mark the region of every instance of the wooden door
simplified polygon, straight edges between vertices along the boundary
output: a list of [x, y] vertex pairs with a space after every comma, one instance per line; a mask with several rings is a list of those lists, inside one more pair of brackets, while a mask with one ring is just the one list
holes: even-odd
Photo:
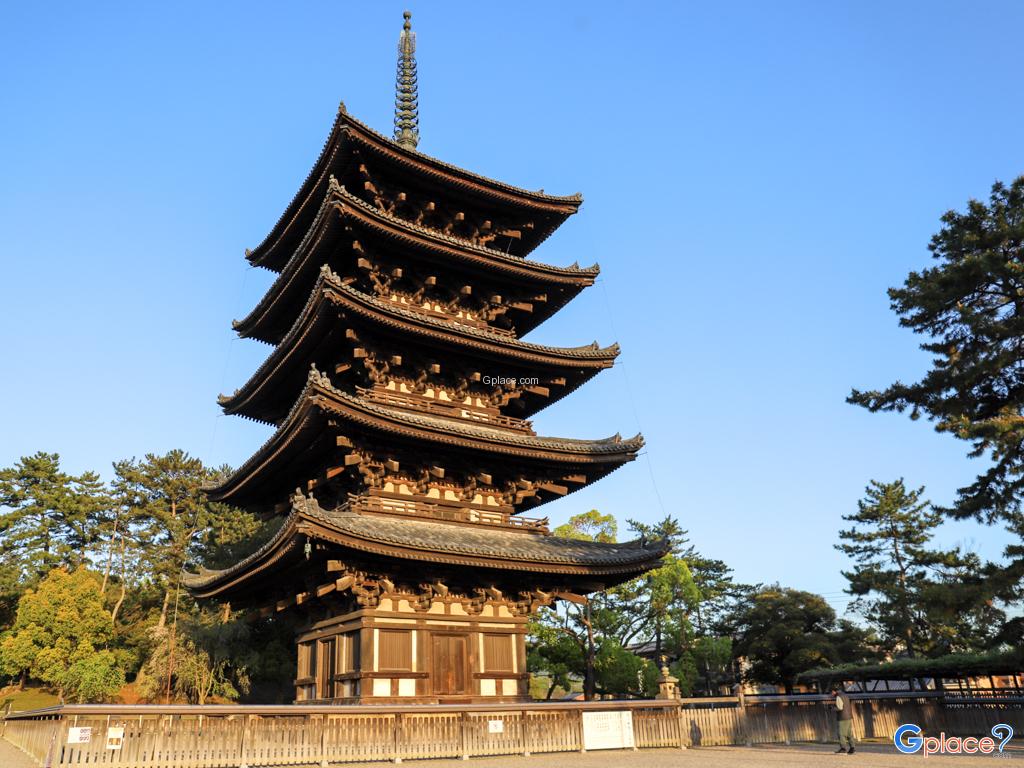
[[432, 634], [433, 695], [468, 695], [468, 677], [467, 636], [460, 634]]

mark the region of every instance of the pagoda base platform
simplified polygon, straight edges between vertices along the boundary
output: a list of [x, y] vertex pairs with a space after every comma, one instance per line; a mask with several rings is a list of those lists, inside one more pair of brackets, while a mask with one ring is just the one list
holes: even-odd
[[353, 610], [315, 620], [297, 633], [298, 668], [295, 703], [374, 704], [429, 704], [518, 703], [529, 701], [525, 645], [527, 616], [514, 614], [515, 605], [493, 600], [481, 605], [469, 604], [464, 596], [446, 595], [426, 599], [422, 596], [394, 594], [377, 599], [374, 606], [352, 606]]

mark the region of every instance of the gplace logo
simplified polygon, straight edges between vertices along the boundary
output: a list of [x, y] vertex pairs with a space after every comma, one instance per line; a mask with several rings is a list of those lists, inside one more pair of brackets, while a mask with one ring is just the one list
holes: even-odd
[[992, 737], [964, 737], [948, 736], [943, 732], [938, 736], [921, 736], [922, 730], [917, 724], [902, 724], [896, 731], [893, 738], [894, 744], [898, 751], [904, 754], [914, 754], [921, 751], [924, 756], [939, 754], [990, 754], [997, 752], [1002, 753], [1005, 745], [1012, 738], [1014, 731], [1010, 725], [1002, 723], [994, 725], [991, 730]]

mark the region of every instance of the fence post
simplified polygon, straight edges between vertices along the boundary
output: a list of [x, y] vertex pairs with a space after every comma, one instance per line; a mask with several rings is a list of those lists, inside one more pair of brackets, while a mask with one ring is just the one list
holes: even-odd
[[251, 715], [243, 716], [241, 740], [239, 749], [240, 753], [240, 764], [239, 768], [249, 768], [247, 761], [247, 750], [248, 746]]
[[58, 715], [53, 729], [51, 733], [51, 737], [46, 756], [45, 763], [45, 768], [51, 768], [56, 744], [56, 738], [58, 733], [62, 727], [62, 716]]
[[745, 697], [745, 693], [742, 686], [737, 686], [737, 718], [741, 735], [745, 745], [750, 748], [753, 744], [751, 731], [747, 717], [747, 713]]
[[462, 711], [460, 719], [461, 753], [462, 760], [470, 760], [469, 747], [469, 743], [468, 722], [467, 711]]
[[528, 716], [528, 712], [524, 711], [520, 713], [520, 722], [522, 754], [527, 757], [531, 755], [530, 730], [530, 719]]
[[328, 768], [327, 751], [326, 745], [327, 737], [327, 724], [328, 716], [326, 715], [319, 716], [320, 722], [320, 768]]
[[687, 750], [686, 736], [686, 732], [684, 720], [684, 710], [683, 703], [677, 699], [675, 703], [677, 710], [676, 717], [678, 736], [678, 748], [681, 750]]
[[402, 742], [401, 730], [402, 728], [402, 715], [398, 712], [394, 716], [393, 747], [393, 762], [398, 765], [403, 761], [400, 753], [400, 746]]

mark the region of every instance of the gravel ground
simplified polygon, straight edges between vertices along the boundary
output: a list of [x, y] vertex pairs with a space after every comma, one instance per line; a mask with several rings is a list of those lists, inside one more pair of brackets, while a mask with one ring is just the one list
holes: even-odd
[[[644, 750], [636, 752], [609, 751], [605, 752], [545, 754], [528, 757], [476, 758], [470, 761], [450, 760], [429, 761], [430, 768], [553, 768], [621, 768], [625, 766], [640, 768], [784, 768], [790, 766], [813, 766], [817, 768], [829, 768], [833, 766], [870, 766], [874, 768], [907, 768], [908, 761], [914, 762], [921, 757], [898, 754], [892, 746], [887, 744], [858, 744], [854, 755], [834, 754], [835, 746], [819, 745], [768, 746], [751, 748], [739, 747], [705, 747], [686, 750]], [[1024, 745], [1008, 751], [1002, 759], [994, 756], [928, 756], [927, 767], [1000, 765], [1006, 759], [1024, 760]]]
[[[900, 755], [888, 744], [859, 744], [855, 755], [833, 754], [834, 747], [819, 745], [769, 746], [752, 748], [734, 747], [707, 747], [684, 750], [644, 750], [636, 752], [615, 751], [549, 754], [524, 757], [475, 758], [469, 761], [453, 760], [409, 761], [405, 764], [433, 768], [621, 768], [626, 765], [636, 768], [786, 768], [790, 766], [813, 766], [817, 768], [829, 768], [833, 766], [869, 766], [873, 768], [906, 768], [908, 762], [921, 757]], [[929, 756], [927, 765], [932, 767], [999, 765], [1001, 760], [1011, 759], [1024, 760], [1024, 745], [1012, 747], [1004, 756]], [[35, 764], [26, 754], [0, 738], [0, 768], [35, 768]]]

